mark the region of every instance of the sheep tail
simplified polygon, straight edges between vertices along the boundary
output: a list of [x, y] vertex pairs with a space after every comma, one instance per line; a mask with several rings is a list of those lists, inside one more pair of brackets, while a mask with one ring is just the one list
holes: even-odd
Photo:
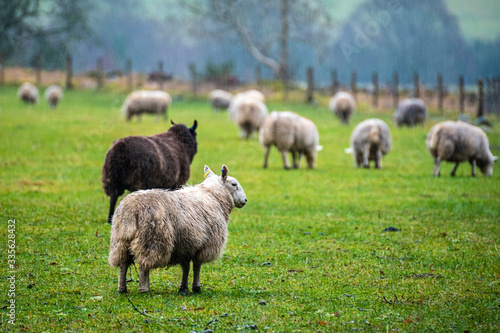
[[370, 140], [373, 143], [379, 143], [380, 141], [380, 134], [378, 128], [374, 127], [372, 127], [369, 134]]
[[118, 267], [123, 263], [127, 261], [130, 255], [130, 246], [132, 241], [135, 237], [137, 231], [137, 227], [134, 218], [137, 214], [122, 214], [120, 206], [114, 214], [110, 241], [110, 251], [108, 259], [109, 266]]

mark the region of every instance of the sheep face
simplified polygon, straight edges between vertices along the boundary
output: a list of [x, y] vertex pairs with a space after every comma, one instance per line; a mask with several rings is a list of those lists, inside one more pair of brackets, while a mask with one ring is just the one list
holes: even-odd
[[[237, 180], [233, 177], [228, 176], [228, 169], [226, 165], [223, 165], [221, 171], [221, 175], [218, 180], [222, 186], [228, 190], [231, 194], [233, 198], [234, 203], [237, 208], [242, 208], [246, 204], [247, 200], [246, 195], [243, 189]], [[217, 177], [210, 169], [206, 164], [204, 168], [205, 174], [205, 178], [213, 177]]]
[[481, 171], [484, 176], [487, 177], [491, 176], [493, 173], [493, 166], [497, 159], [496, 155], [495, 157], [494, 157], [490, 159], [479, 159], [476, 161], [477, 165]]

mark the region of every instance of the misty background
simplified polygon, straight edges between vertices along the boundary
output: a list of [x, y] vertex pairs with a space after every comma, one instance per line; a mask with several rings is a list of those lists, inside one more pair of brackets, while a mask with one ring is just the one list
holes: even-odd
[[[391, 82], [394, 71], [398, 71], [401, 84], [411, 84], [414, 71], [419, 73], [421, 82], [434, 84], [438, 73], [442, 73], [445, 84], [457, 84], [460, 75], [464, 76], [466, 83], [472, 84], [480, 77], [485, 78], [500, 74], [500, 3], [495, 0], [470, 1], [464, 0], [323, 0], [289, 0], [284, 8], [282, 0], [205, 0], [87, 0], [47, 0], [43, 1], [23, 0], [16, 1], [0, 0], [0, 49], [6, 66], [34, 67], [37, 54], [41, 56], [42, 67], [46, 70], [64, 69], [67, 54], [72, 54], [75, 72], [94, 71], [97, 58], [102, 58], [105, 71], [125, 70], [126, 59], [131, 59], [133, 70], [146, 73], [157, 70], [159, 61], [163, 61], [163, 70], [177, 78], [186, 79], [190, 77], [189, 64], [193, 62], [202, 76], [214, 68], [223, 68], [242, 82], [255, 81], [256, 67], [260, 66], [262, 79], [274, 79], [285, 75], [292, 81], [306, 81], [306, 67], [314, 67], [316, 84], [325, 86], [331, 84], [331, 71], [336, 70], [341, 83], [349, 83], [351, 71], [356, 71], [359, 83], [369, 83], [374, 70], [378, 72], [381, 83]], [[289, 52], [283, 53], [283, 44]]]

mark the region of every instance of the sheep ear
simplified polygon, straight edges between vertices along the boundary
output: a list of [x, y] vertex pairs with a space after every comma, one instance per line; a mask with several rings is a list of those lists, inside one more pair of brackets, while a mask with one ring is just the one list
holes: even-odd
[[229, 171], [226, 165], [223, 165], [221, 171], [221, 178], [223, 182], [225, 182], [227, 178], [228, 172]]
[[175, 124], [171, 118], [171, 124], [174, 125], [175, 125]]
[[207, 178], [207, 177], [215, 175], [207, 165], [205, 165], [204, 168], [204, 173], [205, 171], [204, 177]]
[[193, 125], [190, 129], [190, 131], [194, 132], [196, 130], [197, 126], [197, 122], [198, 121], [194, 120], [194, 124]]

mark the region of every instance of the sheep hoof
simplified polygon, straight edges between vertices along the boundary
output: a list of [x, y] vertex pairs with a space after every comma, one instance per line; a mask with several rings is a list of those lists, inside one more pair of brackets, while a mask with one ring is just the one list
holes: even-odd
[[127, 291], [128, 293], [127, 288], [119, 288], [118, 291], [118, 293], [123, 294], [123, 293], [127, 293]]
[[178, 295], [185, 296], [189, 296], [189, 292], [188, 288], [180, 288], [178, 293], [180, 294]]
[[201, 293], [201, 287], [199, 286], [193, 286], [192, 288], [192, 292], [195, 293]]

